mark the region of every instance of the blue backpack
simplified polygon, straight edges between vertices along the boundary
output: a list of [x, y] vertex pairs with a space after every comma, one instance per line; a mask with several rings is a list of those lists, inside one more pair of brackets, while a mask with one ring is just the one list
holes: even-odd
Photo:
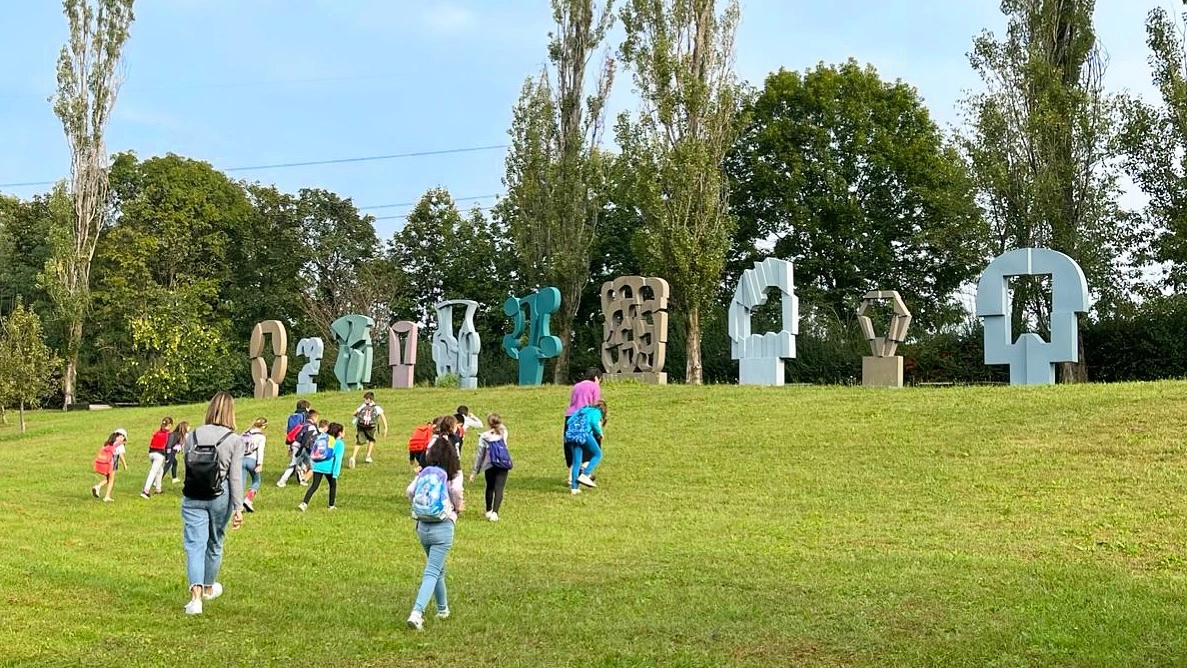
[[513, 468], [512, 460], [504, 439], [501, 438], [493, 441], [487, 441], [487, 452], [490, 463], [492, 467], [501, 469], [510, 470]]
[[328, 433], [320, 433], [315, 439], [311, 453], [311, 459], [315, 462], [321, 462], [333, 459], [335, 453]]
[[444, 469], [434, 466], [429, 466], [422, 469], [415, 479], [412, 498], [411, 515], [414, 520], [429, 522], [438, 522], [447, 519], [446, 499], [448, 494], [448, 479]]
[[572, 415], [566, 423], [564, 438], [566, 442], [577, 443], [584, 443], [588, 437], [592, 432], [592, 427], [590, 423], [592, 413], [598, 410], [588, 406], [582, 408]]

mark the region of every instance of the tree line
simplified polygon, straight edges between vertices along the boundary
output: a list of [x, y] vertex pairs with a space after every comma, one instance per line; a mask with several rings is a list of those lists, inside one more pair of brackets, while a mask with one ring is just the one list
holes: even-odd
[[[555, 0], [547, 64], [526, 80], [514, 109], [502, 196], [491, 210], [460, 208], [445, 187], [426, 191], [396, 233], [380, 240], [372, 218], [340, 195], [316, 188], [285, 193], [270, 185], [233, 179], [204, 162], [173, 154], [144, 158], [125, 151], [108, 159], [102, 135], [120, 84], [119, 52], [131, 33], [133, 0], [63, 0], [72, 36], [62, 50], [54, 107], [72, 147], [71, 177], [50, 191], [24, 200], [0, 195], [0, 318], [26, 311], [45, 324], [43, 339], [60, 358], [61, 400], [164, 403], [200, 399], [216, 389], [250, 392], [246, 343], [255, 322], [279, 318], [295, 336], [329, 336], [329, 323], [345, 313], [367, 314], [377, 321], [375, 385], [387, 384], [386, 323], [407, 318], [433, 328], [433, 303], [448, 297], [479, 301], [480, 379], [485, 385], [515, 382], [515, 365], [498, 346], [509, 325], [500, 308], [506, 297], [553, 285], [563, 294], [552, 328], [567, 344], [552, 368], [556, 383], [600, 362], [602, 282], [629, 273], [664, 277], [672, 287], [668, 373], [675, 382], [729, 382], [737, 378], [726, 335], [725, 312], [739, 273], [768, 256], [792, 259], [803, 313], [799, 359], [789, 362], [788, 378], [809, 382], [847, 382], [864, 348], [852, 313], [868, 289], [897, 289], [915, 315], [906, 373], [916, 380], [995, 380], [1002, 372], [973, 362], [978, 326], [961, 299], [989, 260], [1010, 248], [1042, 245], [1072, 256], [1086, 273], [1096, 306], [1082, 321], [1081, 362], [1061, 369], [1062, 381], [1175, 374], [1175, 364], [1117, 366], [1118, 330], [1182, 308], [1176, 295], [1187, 265], [1187, 98], [1181, 23], [1161, 9], [1151, 10], [1146, 24], [1157, 103], [1104, 89], [1105, 56], [1093, 30], [1093, 0], [1003, 0], [1007, 32], [975, 35], [969, 61], [985, 85], [961, 102], [965, 123], [950, 133], [937, 126], [915, 88], [854, 61], [772, 72], [758, 87], [739, 80], [733, 67], [740, 8], [735, 0]], [[1014, 327], [1046, 334], [1050, 294], [1039, 277], [1013, 282]], [[640, 106], [611, 120], [605, 109], [622, 67]], [[1128, 210], [1119, 203], [1125, 178], [1150, 198], [1143, 210]], [[757, 315], [759, 327], [776, 326], [777, 300]], [[417, 380], [433, 379], [425, 336]], [[606, 43], [617, 23], [626, 37], [617, 45]], [[318, 385], [333, 386], [327, 370]]]

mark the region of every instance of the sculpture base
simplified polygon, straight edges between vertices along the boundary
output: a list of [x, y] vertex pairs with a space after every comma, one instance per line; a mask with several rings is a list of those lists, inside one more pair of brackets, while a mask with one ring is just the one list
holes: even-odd
[[298, 383], [296, 387], [296, 394], [300, 395], [303, 394], [315, 394], [317, 391], [317, 383], [308, 383], [306, 384]]
[[476, 377], [459, 377], [459, 388], [464, 389], [476, 389], [478, 386], [478, 381]]
[[903, 388], [903, 357], [899, 356], [884, 357], [864, 356], [862, 360], [862, 385], [866, 387], [893, 388]]
[[739, 385], [781, 386], [785, 384], [785, 367], [783, 358], [775, 357], [773, 358], [752, 358], [739, 360]]
[[392, 367], [391, 387], [394, 389], [403, 388], [412, 388], [414, 385], [414, 368], [410, 365], [397, 365]]
[[631, 373], [623, 373], [605, 374], [602, 379], [608, 382], [627, 381], [633, 381], [646, 384], [667, 384], [667, 372], [633, 372]]

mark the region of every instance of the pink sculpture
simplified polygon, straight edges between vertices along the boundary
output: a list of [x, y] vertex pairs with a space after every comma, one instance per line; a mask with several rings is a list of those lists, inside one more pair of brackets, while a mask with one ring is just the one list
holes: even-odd
[[[389, 329], [389, 364], [391, 368], [391, 388], [411, 388], [414, 384], [414, 371], [417, 354], [418, 330], [416, 323], [409, 321], [400, 321], [391, 325]], [[400, 345], [400, 334], [404, 334], [404, 345]]]

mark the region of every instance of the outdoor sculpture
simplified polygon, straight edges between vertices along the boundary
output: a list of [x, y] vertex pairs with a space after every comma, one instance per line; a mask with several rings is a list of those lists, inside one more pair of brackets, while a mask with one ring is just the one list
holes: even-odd
[[[867, 292], [857, 312], [858, 322], [864, 336], [871, 347], [872, 355], [862, 357], [862, 384], [867, 387], [903, 387], [903, 357], [895, 355], [897, 345], [905, 340], [912, 316], [897, 291], [887, 290]], [[880, 301], [890, 301], [893, 309], [886, 337], [879, 337], [875, 334], [872, 321], [866, 314], [871, 306]]]
[[[254, 397], [258, 399], [278, 397], [280, 393], [280, 385], [283, 381], [287, 371], [287, 334], [283, 323], [277, 320], [268, 320], [255, 324], [250, 335], [249, 350], [251, 373], [254, 384]], [[269, 336], [274, 357], [270, 373], [264, 357], [264, 345], [263, 340], [265, 335]]]
[[295, 356], [304, 356], [309, 360], [299, 371], [296, 389], [296, 394], [312, 394], [317, 392], [317, 386], [315, 379], [320, 370], [321, 361], [324, 354], [324, 341], [319, 337], [308, 337], [300, 340], [296, 345]]
[[605, 321], [601, 358], [606, 374], [603, 378], [608, 381], [631, 379], [646, 383], [666, 384], [667, 376], [663, 369], [665, 361], [668, 330], [668, 312], [669, 285], [663, 278], [653, 277], [627, 276], [603, 283], [601, 291], [601, 300]]
[[[518, 385], [542, 385], [545, 359], [555, 357], [561, 352], [563, 343], [560, 338], [549, 334], [550, 315], [559, 309], [561, 297], [559, 290], [553, 286], [537, 290], [523, 298], [511, 297], [505, 301], [503, 308], [506, 315], [513, 318], [514, 325], [513, 332], [503, 337], [503, 348], [511, 358], [519, 361]], [[525, 323], [524, 310], [529, 312]], [[526, 341], [520, 341], [526, 335]]]
[[[976, 299], [976, 314], [984, 319], [985, 364], [1009, 364], [1011, 385], [1053, 384], [1055, 380], [1055, 362], [1078, 362], [1078, 314], [1089, 310], [1089, 294], [1085, 276], [1076, 262], [1063, 253], [1043, 248], [1021, 248], [1006, 252], [989, 263], [979, 281]], [[1023, 332], [1016, 342], [1011, 342], [1012, 325], [1009, 304], [1009, 276], [1051, 275], [1050, 342], [1045, 341], [1035, 333]]]
[[[466, 389], [477, 389], [478, 358], [481, 342], [474, 324], [474, 317], [479, 304], [474, 300], [444, 300], [435, 305], [438, 325], [432, 340], [432, 358], [436, 366], [438, 383], [446, 374], [456, 374], [459, 379], [459, 387]], [[455, 335], [453, 325], [453, 311], [455, 306], [465, 306], [466, 310], [459, 329]]]
[[374, 320], [367, 316], [356, 314], [341, 316], [331, 324], [331, 331], [338, 349], [338, 354], [334, 369], [335, 376], [339, 382], [342, 390], [361, 390], [371, 379], [373, 357], [372, 330], [374, 326]]
[[[414, 384], [414, 371], [417, 353], [418, 331], [416, 323], [409, 321], [400, 321], [390, 325], [388, 338], [389, 350], [389, 364], [391, 368], [391, 388], [411, 388]], [[400, 334], [404, 334], [404, 345], [400, 345]]]
[[[798, 297], [794, 294], [793, 267], [792, 262], [775, 258], [769, 258], [761, 262], [754, 262], [754, 268], [744, 271], [739, 280], [728, 315], [728, 332], [731, 339], [731, 358], [739, 361], [739, 384], [766, 385], [783, 385], [785, 376], [784, 358], [795, 358], [795, 338], [798, 334], [799, 324]], [[781, 291], [782, 331], [751, 334], [751, 318], [753, 310], [767, 301], [766, 289], [775, 286]]]

